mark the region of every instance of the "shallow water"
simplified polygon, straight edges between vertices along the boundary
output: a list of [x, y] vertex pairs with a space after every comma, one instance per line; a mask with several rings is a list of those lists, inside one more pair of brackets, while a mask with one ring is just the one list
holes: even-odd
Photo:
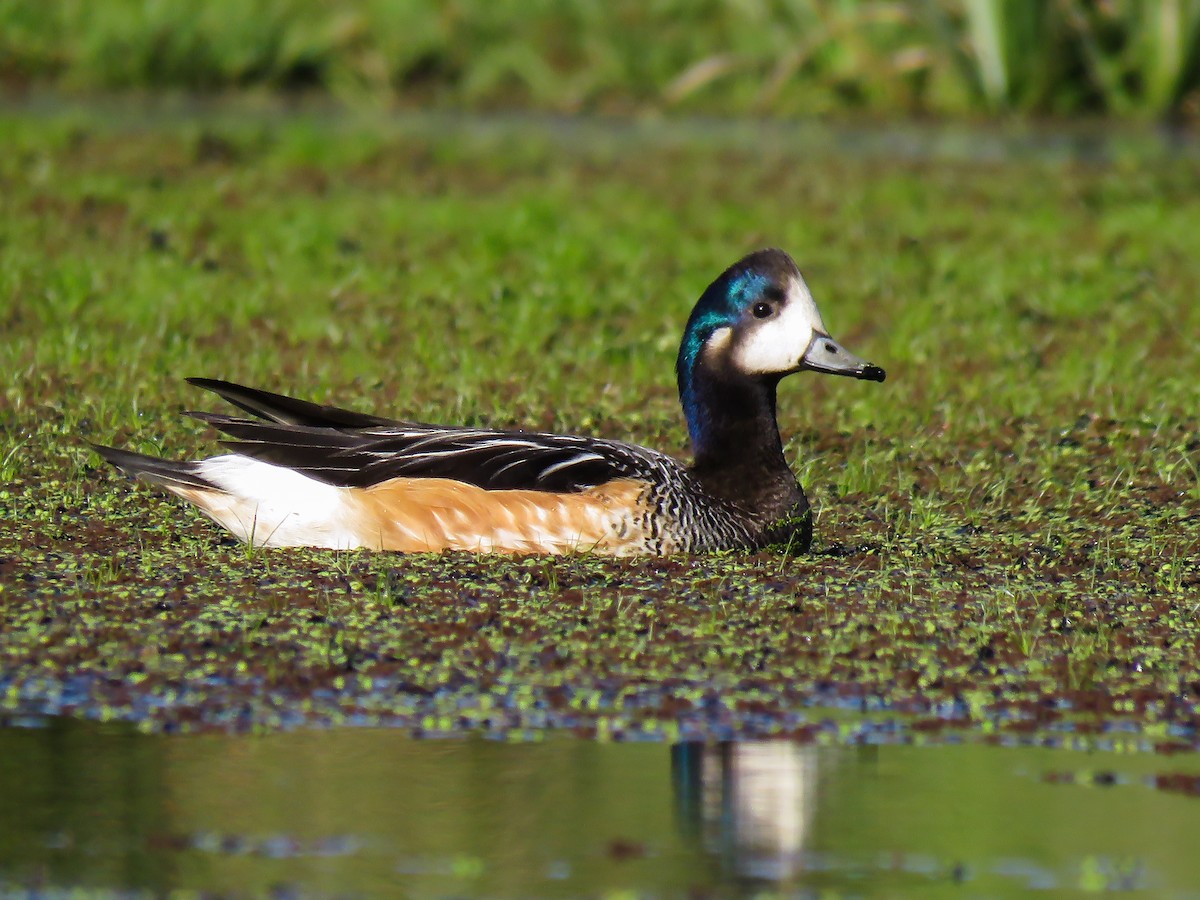
[[582, 742], [563, 737], [519, 744], [477, 739], [420, 741], [388, 730], [307, 731], [259, 736], [148, 736], [120, 727], [53, 721], [41, 727], [0, 729], [0, 889], [85, 887], [159, 894], [174, 889], [283, 895], [536, 896], [594, 895], [622, 891], [661, 897], [709, 887], [724, 893], [769, 886], [796, 895], [867, 896], [911, 890], [922, 896], [989, 896], [1028, 889], [1141, 889], [1163, 896], [1200, 896], [1200, 855], [1195, 852], [1200, 800], [1194, 793], [1200, 762], [1194, 755], [1124, 754], [982, 744], [819, 746], [772, 742], [708, 745]]
[[1128, 161], [1200, 160], [1200, 144], [1193, 129], [1169, 123], [1134, 123], [1108, 120], [1057, 120], [992, 122], [876, 120], [869, 119], [764, 119], [720, 116], [616, 117], [500, 112], [486, 114], [433, 110], [407, 110], [384, 113], [374, 109], [355, 109], [316, 98], [281, 102], [269, 96], [218, 97], [190, 94], [139, 96], [133, 101], [118, 94], [91, 98], [85, 104], [59, 93], [34, 91], [0, 99], [0, 116], [95, 123], [97, 116], [109, 127], [136, 129], [158, 127], [223, 128], [308, 122], [323, 135], [362, 128], [377, 133], [502, 145], [511, 153], [514, 147], [543, 143], [571, 152], [603, 157], [637, 152], [640, 148], [684, 146], [749, 151], [760, 157], [781, 153], [887, 161], [1105, 163]]

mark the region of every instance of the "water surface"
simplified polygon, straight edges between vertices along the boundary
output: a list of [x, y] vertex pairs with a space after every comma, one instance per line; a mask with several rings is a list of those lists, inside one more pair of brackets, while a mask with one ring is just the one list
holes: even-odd
[[306, 731], [258, 736], [156, 736], [117, 727], [56, 721], [41, 727], [0, 730], [0, 887], [84, 888], [161, 893], [175, 889], [344, 896], [403, 892], [410, 896], [562, 896], [619, 892], [663, 896], [706, 888], [729, 892], [768, 887], [803, 896], [823, 891], [851, 897], [911, 890], [922, 896], [981, 896], [1027, 889], [1142, 889], [1166, 896], [1200, 896], [1200, 856], [1195, 851], [1200, 799], [1185, 792], [1200, 764], [1190, 753], [1171, 757], [965, 743], [934, 746], [818, 746], [766, 741], [712, 745], [583, 742], [563, 737], [519, 744], [477, 739], [420, 741], [389, 730]]

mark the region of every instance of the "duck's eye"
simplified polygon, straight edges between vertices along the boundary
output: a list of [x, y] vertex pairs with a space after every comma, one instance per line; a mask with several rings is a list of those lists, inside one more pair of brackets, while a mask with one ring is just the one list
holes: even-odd
[[754, 316], [761, 319], [769, 317], [772, 314], [773, 310], [771, 305], [765, 302], [758, 302], [753, 307], [752, 312]]

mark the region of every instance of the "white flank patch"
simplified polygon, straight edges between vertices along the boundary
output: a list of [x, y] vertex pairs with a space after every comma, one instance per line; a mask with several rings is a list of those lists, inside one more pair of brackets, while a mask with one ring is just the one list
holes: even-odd
[[816, 331], [825, 331], [819, 311], [803, 278], [796, 276], [788, 286], [787, 297], [777, 316], [750, 325], [748, 333], [735, 346], [733, 362], [744, 373], [754, 375], [785, 374], [796, 370]]
[[348, 489], [328, 485], [292, 470], [236, 454], [230, 454], [204, 460], [199, 463], [199, 475], [227, 493], [206, 492], [198, 503], [204, 512], [240, 539], [256, 546], [309, 546], [336, 549], [349, 549], [365, 546], [356, 532], [347, 499]]

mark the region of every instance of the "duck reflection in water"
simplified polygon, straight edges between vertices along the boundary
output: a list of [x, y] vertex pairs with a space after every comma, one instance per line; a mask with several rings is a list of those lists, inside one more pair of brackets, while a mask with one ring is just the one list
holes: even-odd
[[715, 744], [685, 743], [672, 746], [672, 776], [681, 829], [719, 857], [725, 870], [743, 877], [774, 881], [786, 881], [804, 869], [805, 846], [811, 834], [817, 801], [818, 763], [816, 748], [780, 740]]

